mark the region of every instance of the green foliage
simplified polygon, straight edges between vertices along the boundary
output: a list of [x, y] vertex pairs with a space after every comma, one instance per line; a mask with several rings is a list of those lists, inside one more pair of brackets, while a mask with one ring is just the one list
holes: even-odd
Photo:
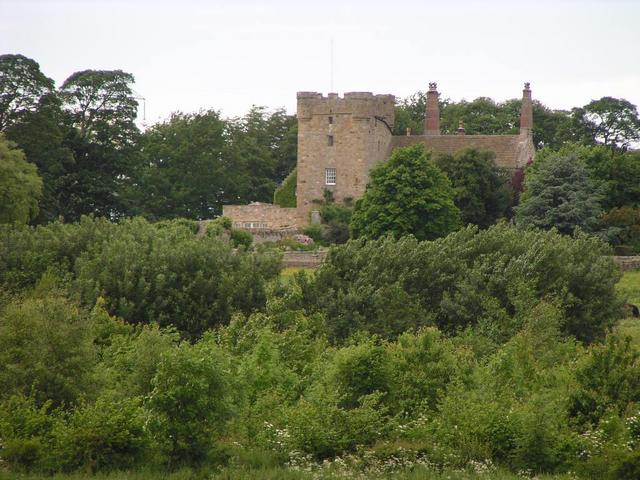
[[145, 429], [146, 414], [142, 408], [140, 398], [118, 400], [107, 397], [101, 397], [95, 403], [81, 405], [65, 419], [65, 423], [54, 431], [54, 452], [59, 469], [67, 471], [81, 469], [87, 472], [130, 469], [139, 465], [144, 458], [150, 445], [150, 439]]
[[75, 161], [65, 175], [65, 184], [60, 196], [60, 203], [63, 207], [63, 216], [68, 220], [77, 220], [84, 214], [94, 214], [112, 218], [122, 217], [127, 207], [126, 200], [128, 190], [133, 187], [133, 179], [138, 163], [138, 143], [139, 131], [135, 123], [138, 104], [131, 87], [135, 80], [131, 74], [118, 70], [106, 71], [86, 70], [72, 74], [60, 87], [59, 94], [71, 132], [67, 141], [74, 154]]
[[602, 213], [601, 202], [603, 198], [598, 189], [589, 178], [584, 163], [578, 158], [574, 156], [558, 156], [550, 158], [525, 176], [525, 189], [519, 205], [516, 209], [516, 220], [518, 225], [523, 227], [532, 226], [544, 229], [556, 228], [560, 233], [571, 234], [577, 227], [586, 232], [595, 232], [600, 229], [599, 217]]
[[640, 207], [640, 153], [636, 152], [628, 152], [621, 155], [616, 155], [612, 158], [610, 176], [610, 188], [608, 192], [608, 200], [610, 205], [617, 206], [631, 206]]
[[250, 248], [253, 242], [253, 235], [249, 232], [243, 230], [237, 229], [232, 229], [230, 233], [230, 239], [233, 246], [237, 248], [242, 247], [246, 249]]
[[23, 120], [24, 116], [29, 113], [37, 110], [40, 98], [54, 90], [54, 81], [42, 74], [38, 62], [19, 54], [5, 54], [0, 56], [0, 132], [4, 131], [9, 127]]
[[61, 204], [60, 199], [68, 179], [65, 176], [74, 163], [73, 153], [65, 143], [65, 138], [69, 131], [68, 127], [64, 125], [64, 116], [59, 98], [54, 94], [47, 94], [41, 98], [35, 111], [28, 111], [23, 114], [20, 121], [8, 127], [5, 132], [8, 139], [16, 143], [25, 154], [28, 161], [35, 164], [43, 181], [43, 194], [40, 202], [38, 215], [32, 222], [41, 223], [55, 220], [64, 210], [65, 206]]
[[85, 305], [92, 306], [100, 295], [104, 297], [108, 311], [133, 323], [157, 322], [162, 326], [173, 325], [186, 335], [195, 338], [207, 329], [228, 321], [233, 311], [238, 310], [248, 312], [265, 304], [265, 282], [276, 276], [279, 268], [279, 260], [275, 255], [263, 254], [254, 257], [248, 253], [235, 252], [227, 242], [214, 238], [205, 237], [198, 239], [184, 228], [168, 229], [157, 229], [142, 219], [123, 221], [115, 231], [111, 241], [100, 244], [77, 260], [76, 265], [77, 276], [74, 285]]
[[0, 397], [17, 392], [28, 393], [34, 389], [35, 397], [41, 404], [51, 400], [55, 405], [72, 404], [89, 393], [92, 380], [92, 369], [96, 361], [92, 347], [91, 326], [75, 305], [63, 298], [56, 296], [46, 296], [42, 298], [17, 298], [0, 312]]
[[296, 198], [297, 172], [295, 168], [285, 179], [282, 185], [275, 190], [273, 202], [274, 204], [284, 208], [295, 208], [297, 203]]
[[44, 470], [48, 468], [48, 459], [54, 442], [52, 433], [59, 423], [57, 412], [52, 412], [50, 402], [39, 405], [33, 395], [14, 394], [0, 402], [0, 437], [2, 441], [0, 448], [0, 459], [4, 465], [12, 470]]
[[434, 242], [420, 242], [410, 237], [395, 240], [388, 238], [370, 242], [356, 241], [331, 250], [327, 259], [311, 280], [301, 284], [307, 308], [324, 312], [333, 338], [339, 340], [347, 337], [354, 331], [365, 330], [387, 337], [393, 337], [406, 330], [434, 324], [450, 333], [466, 326], [486, 323], [508, 338], [519, 325], [518, 315], [526, 310], [532, 298], [556, 297], [567, 315], [562, 331], [585, 341], [592, 341], [603, 336], [605, 329], [621, 314], [614, 287], [620, 275], [614, 263], [604, 256], [609, 250], [601, 241], [582, 235], [572, 239], [553, 232], [521, 231], [501, 224], [484, 231], [468, 228]]
[[640, 120], [636, 106], [624, 99], [609, 97], [603, 97], [598, 100], [594, 100], [583, 107], [574, 109], [572, 113], [577, 128], [583, 132], [583, 138], [602, 144], [608, 147], [626, 150], [631, 144], [640, 139]]
[[[500, 134], [518, 134], [520, 117], [521, 99], [513, 99], [498, 103], [488, 97], [479, 97], [472, 101], [462, 100], [458, 103], [446, 98], [440, 101], [441, 121], [441, 133], [451, 135], [456, 134], [460, 119], [464, 121], [465, 130], [467, 134], [495, 135]], [[536, 148], [548, 147], [557, 148], [566, 142], [575, 141], [582, 137], [583, 129], [572, 121], [571, 112], [550, 109], [538, 101], [533, 101], [533, 140]], [[419, 135], [423, 133], [426, 102], [426, 93], [420, 91], [398, 102], [395, 111], [394, 135], [405, 135], [407, 127], [411, 129], [412, 134]]]
[[70, 224], [55, 222], [38, 227], [14, 226], [0, 226], [0, 286], [8, 291], [16, 292], [33, 287], [48, 270], [62, 277], [69, 275], [72, 271], [76, 260], [81, 254], [89, 250], [96, 244], [109, 241], [117, 226], [104, 219], [96, 219], [89, 217], [82, 217], [78, 223]]
[[627, 411], [628, 406], [640, 403], [640, 351], [632, 345], [629, 338], [621, 338], [611, 334], [604, 345], [594, 347], [581, 363], [576, 372], [578, 387], [572, 395], [570, 413], [579, 423], [596, 425], [607, 414], [612, 411], [619, 415], [624, 415]]
[[486, 228], [493, 224], [499, 219], [508, 216], [512, 195], [509, 185], [509, 176], [507, 172], [497, 167], [495, 163], [495, 153], [488, 151], [483, 151], [470, 148], [451, 155], [442, 155], [436, 159], [436, 165], [444, 171], [451, 181], [455, 192], [454, 202], [461, 212], [463, 224], [476, 224], [481, 228]]
[[411, 234], [421, 240], [431, 240], [445, 235], [455, 230], [459, 226], [460, 213], [453, 200], [454, 192], [448, 179], [430, 160], [430, 153], [426, 152], [421, 144], [395, 150], [388, 161], [380, 164], [370, 171], [370, 181], [363, 197], [356, 204], [350, 225], [354, 238], [378, 238], [385, 235], [390, 235], [396, 238]]
[[636, 254], [640, 253], [640, 208], [624, 207], [619, 208], [614, 208], [605, 214], [602, 218], [603, 224], [609, 228], [610, 240], [617, 254]]
[[5, 140], [4, 136], [0, 134], [0, 223], [26, 223], [38, 214], [38, 202], [42, 195], [43, 184], [35, 166], [27, 162], [23, 152], [16, 148], [14, 144]]
[[151, 428], [167, 454], [169, 465], [173, 467], [182, 464], [199, 463], [205, 459], [211, 448], [212, 439], [223, 432], [223, 423], [229, 412], [229, 363], [223, 352], [215, 346], [211, 340], [206, 338], [194, 345], [184, 343], [163, 355], [153, 382], [153, 389], [147, 402], [153, 416]]
[[[272, 200], [275, 188], [295, 166], [297, 134], [295, 118], [280, 110], [269, 113], [262, 107], [253, 107], [244, 117], [230, 120], [222, 118], [216, 110], [210, 110], [191, 114], [175, 113], [168, 121], [156, 125], [145, 132], [141, 141], [145, 166], [139, 170], [140, 184], [133, 193], [133, 212], [151, 219], [185, 217], [195, 219], [213, 218], [221, 213], [223, 204]], [[295, 190], [295, 178], [292, 185]]]

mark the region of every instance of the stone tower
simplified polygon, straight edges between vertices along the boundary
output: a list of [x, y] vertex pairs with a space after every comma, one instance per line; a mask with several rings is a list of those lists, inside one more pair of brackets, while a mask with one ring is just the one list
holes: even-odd
[[362, 197], [368, 181], [368, 173], [372, 166], [386, 158], [389, 145], [391, 141], [394, 118], [394, 95], [374, 95], [368, 92], [357, 92], [345, 93], [343, 98], [331, 92], [327, 97], [315, 92], [298, 92], [297, 99], [298, 139], [297, 208], [300, 216], [309, 218], [309, 213], [319, 208], [318, 203], [323, 200], [326, 191], [330, 191], [337, 203], [350, 199], [355, 200]]

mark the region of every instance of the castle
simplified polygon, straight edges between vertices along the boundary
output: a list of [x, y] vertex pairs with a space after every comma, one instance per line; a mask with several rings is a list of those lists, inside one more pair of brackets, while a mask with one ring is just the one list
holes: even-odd
[[421, 143], [436, 153], [453, 153], [468, 147], [494, 151], [496, 164], [515, 173], [533, 159], [535, 151], [532, 136], [533, 121], [531, 91], [527, 82], [524, 86], [520, 122], [520, 133], [515, 135], [465, 135], [462, 122], [456, 135], [442, 135], [440, 131], [440, 118], [437, 85], [431, 82], [427, 93], [424, 131], [423, 135], [393, 135], [395, 97], [391, 95], [374, 95], [369, 92], [357, 92], [345, 93], [343, 98], [332, 92], [327, 97], [315, 92], [297, 92], [298, 146], [296, 208], [282, 208], [273, 204], [255, 203], [247, 205], [224, 205], [223, 215], [230, 217], [235, 227], [250, 230], [269, 230], [296, 229], [310, 223], [319, 221], [318, 204], [324, 197], [326, 190], [330, 191], [337, 202], [356, 200], [364, 194], [368, 179], [368, 172], [375, 164], [388, 158], [394, 149]]

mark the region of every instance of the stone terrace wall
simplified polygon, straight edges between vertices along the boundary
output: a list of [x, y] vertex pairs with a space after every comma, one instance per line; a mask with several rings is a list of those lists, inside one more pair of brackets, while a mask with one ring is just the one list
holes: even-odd
[[623, 271], [629, 270], [640, 269], [640, 256], [614, 256], [613, 258], [616, 263], [620, 266]]
[[229, 217], [233, 222], [234, 227], [250, 231], [259, 230], [294, 230], [306, 223], [295, 208], [283, 208], [272, 204], [260, 203], [256, 202], [248, 205], [223, 205], [223, 216]]
[[318, 251], [285, 251], [283, 254], [283, 258], [282, 263], [284, 267], [299, 267], [314, 268], [319, 266], [324, 260], [327, 254], [327, 251], [320, 250]]

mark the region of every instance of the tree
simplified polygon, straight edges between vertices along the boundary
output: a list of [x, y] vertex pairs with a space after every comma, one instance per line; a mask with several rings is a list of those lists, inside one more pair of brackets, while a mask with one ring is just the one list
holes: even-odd
[[370, 181], [363, 197], [356, 204], [350, 224], [354, 237], [376, 238], [389, 234], [397, 238], [410, 234], [421, 240], [438, 238], [455, 230], [460, 224], [460, 213], [453, 200], [455, 194], [450, 182], [442, 171], [431, 162], [431, 154], [426, 152], [422, 144], [395, 150], [388, 161], [373, 168], [370, 172]]
[[603, 197], [590, 179], [583, 161], [573, 155], [549, 157], [546, 161], [537, 164], [537, 169], [530, 172], [525, 178], [525, 187], [520, 204], [516, 209], [516, 223], [521, 226], [533, 226], [544, 229], [557, 228], [560, 233], [571, 234], [577, 226], [586, 232], [596, 232], [600, 227], [599, 218], [602, 213], [601, 202]]
[[297, 277], [295, 286], [301, 290], [307, 312], [322, 313], [326, 319], [330, 339], [336, 342], [344, 341], [357, 331], [366, 331], [384, 338], [394, 338], [405, 331], [433, 325], [450, 334], [458, 334], [467, 327], [479, 326], [475, 334], [493, 343], [502, 343], [516, 333], [533, 306], [544, 299], [555, 302], [562, 313], [561, 331], [588, 343], [603, 338], [605, 331], [622, 315], [616, 287], [621, 274], [609, 254], [608, 245], [591, 235], [581, 234], [573, 237], [550, 231], [517, 229], [503, 223], [483, 230], [469, 226], [438, 240], [420, 242], [411, 236], [395, 239], [388, 237], [372, 240], [359, 239], [332, 248], [323, 264], [310, 279]]
[[[441, 122], [441, 133], [446, 134], [456, 134], [460, 120], [464, 121], [466, 133], [487, 135], [506, 134], [519, 134], [521, 99], [514, 99], [498, 102], [486, 97], [479, 97], [472, 101], [462, 100], [458, 102], [447, 99], [440, 100]], [[575, 141], [581, 136], [574, 127], [569, 112], [561, 110], [551, 110], [539, 101], [533, 101], [533, 115], [534, 119], [533, 138], [536, 148], [549, 147], [556, 148], [569, 141]], [[426, 93], [420, 92], [399, 101], [396, 106], [395, 112], [394, 135], [405, 135], [408, 126], [414, 134], [422, 134], [426, 102]]]
[[0, 55], [0, 133], [19, 121], [26, 113], [36, 111], [42, 96], [53, 91], [54, 87], [53, 81], [42, 73], [38, 63], [31, 59], [19, 54]]
[[637, 107], [627, 100], [610, 97], [602, 97], [601, 99], [592, 101], [583, 107], [574, 109], [572, 113], [574, 120], [575, 128], [582, 132], [583, 141], [598, 143], [616, 149], [627, 150], [631, 144], [640, 140], [640, 119], [638, 115]]
[[89, 307], [93, 306], [99, 297], [104, 297], [107, 310], [129, 322], [145, 324], [155, 322], [162, 326], [175, 326], [185, 337], [196, 338], [208, 329], [227, 322], [235, 311], [247, 312], [265, 305], [267, 282], [277, 276], [279, 269], [279, 257], [267, 253], [255, 256], [250, 253], [235, 251], [229, 243], [215, 237], [196, 238], [192, 231], [175, 222], [168, 226], [152, 225], [140, 218], [120, 222], [110, 240], [99, 243], [75, 261], [76, 278], [74, 286], [84, 304]]
[[90, 325], [80, 313], [78, 308], [63, 298], [51, 295], [46, 295], [41, 298], [28, 298], [13, 301], [0, 312], [0, 384], [2, 396], [20, 392], [28, 394], [33, 387], [37, 399], [41, 404], [50, 399], [57, 405], [74, 403], [81, 395], [85, 396], [91, 392], [90, 386], [92, 382], [91, 374], [95, 361]]
[[70, 129], [65, 125], [60, 99], [52, 92], [41, 97], [36, 110], [26, 112], [21, 116], [21, 120], [9, 126], [6, 131], [7, 138], [17, 144], [25, 153], [28, 160], [36, 165], [43, 180], [44, 189], [38, 215], [33, 221], [37, 223], [44, 223], [54, 220], [61, 214], [65, 212], [65, 206], [62, 198], [68, 172], [73, 169], [74, 163], [73, 151], [65, 144]]
[[498, 219], [508, 215], [512, 197], [512, 193], [509, 187], [509, 177], [506, 171], [497, 167], [495, 163], [495, 154], [490, 151], [481, 151], [470, 147], [453, 155], [441, 155], [436, 160], [436, 165], [444, 171], [452, 182], [455, 193], [455, 204], [460, 209], [463, 223], [477, 224], [482, 229], [494, 224]]
[[11, 223], [15, 222], [26, 223], [38, 213], [38, 202], [42, 194], [42, 180], [38, 175], [36, 166], [27, 162], [23, 152], [15, 148], [15, 144], [8, 141], [0, 134], [0, 223]]
[[165, 446], [170, 466], [198, 463], [205, 459], [212, 447], [213, 436], [222, 432], [225, 418], [229, 412], [229, 400], [230, 388], [229, 367], [226, 357], [211, 339], [204, 339], [192, 346], [186, 342], [164, 354], [158, 366], [158, 370], [153, 380], [153, 387], [148, 403], [153, 415], [151, 428]]
[[131, 183], [138, 161], [136, 148], [139, 132], [135, 122], [138, 104], [130, 87], [134, 80], [132, 75], [119, 70], [109, 71], [86, 70], [74, 73], [63, 83], [59, 93], [72, 130], [67, 143], [74, 152], [75, 166], [65, 179], [64, 192], [61, 201], [66, 207], [65, 216], [69, 219], [77, 219], [83, 214], [95, 214], [112, 218], [120, 217], [126, 209], [123, 195]]
[[227, 125], [218, 112], [212, 110], [193, 114], [174, 113], [168, 121], [154, 126], [145, 132], [141, 140], [144, 164], [139, 173], [139, 182], [133, 194], [133, 212], [154, 219], [161, 219], [181, 217], [200, 219], [211, 218], [221, 213], [221, 206], [225, 203], [234, 203], [244, 201], [248, 187], [248, 178], [243, 164], [231, 162], [226, 142]]

